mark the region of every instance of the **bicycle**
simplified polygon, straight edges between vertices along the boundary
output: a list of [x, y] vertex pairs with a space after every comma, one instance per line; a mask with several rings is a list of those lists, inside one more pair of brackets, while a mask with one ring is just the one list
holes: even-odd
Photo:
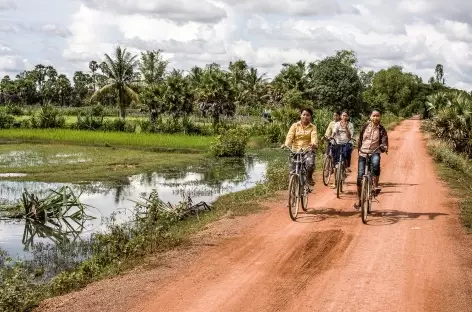
[[293, 158], [295, 165], [295, 171], [290, 172], [288, 205], [290, 218], [295, 221], [298, 215], [298, 211], [299, 201], [301, 202], [301, 206], [304, 211], [307, 211], [308, 195], [312, 190], [306, 182], [306, 170], [304, 157], [310, 150], [309, 148], [298, 152], [295, 152], [286, 146], [283, 148], [289, 150], [291, 154], [289, 159]]
[[[366, 156], [365, 172], [362, 178], [361, 195], [361, 215], [362, 221], [365, 225], [367, 222], [367, 215], [371, 213], [372, 204], [372, 200], [377, 197], [377, 192], [372, 192], [373, 187], [374, 187], [372, 175], [372, 168], [371, 164], [372, 160], [372, 156], [382, 147], [386, 147], [383, 145], [379, 145], [372, 153], [368, 153]], [[388, 152], [385, 153], [388, 155]]]
[[325, 154], [323, 160], [323, 185], [328, 186], [332, 174], [334, 170], [333, 162], [331, 152], [331, 148], [330, 144], [329, 139], [325, 138], [324, 139], [328, 140], [328, 153]]
[[347, 146], [347, 144], [356, 141], [352, 138], [346, 143], [342, 144], [338, 144], [334, 138], [329, 138], [330, 143], [333, 142], [335, 143], [331, 145], [331, 151], [336, 151], [336, 156], [337, 160], [333, 159], [335, 162], [334, 170], [335, 178], [335, 182], [337, 198], [340, 198], [340, 193], [343, 192], [343, 186], [346, 175], [345, 160], [343, 155], [344, 150]]

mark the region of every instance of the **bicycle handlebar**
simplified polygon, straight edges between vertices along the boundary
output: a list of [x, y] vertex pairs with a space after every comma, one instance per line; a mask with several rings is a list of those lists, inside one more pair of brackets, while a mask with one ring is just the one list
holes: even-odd
[[[380, 149], [382, 147], [387, 147], [384, 145], [379, 145], [374, 151], [370, 153], [366, 153], [368, 157], [369, 156], [375, 154], [379, 148]], [[385, 152], [388, 156], [388, 151], [386, 151]]]
[[[333, 142], [337, 145], [342, 145], [337, 142], [336, 141], [334, 138], [335, 137], [329, 137], [325, 139], [329, 140], [327, 141], [330, 142], [335, 141]], [[342, 143], [345, 144], [350, 143], [352, 141], [353, 143], [356, 142], [356, 139], [352, 138], [346, 143]]]
[[310, 151], [310, 148], [304, 149], [302, 148], [300, 151], [296, 152], [292, 150], [292, 149], [285, 145], [282, 148], [282, 149], [287, 150], [294, 154], [301, 153], [299, 154], [304, 154]]

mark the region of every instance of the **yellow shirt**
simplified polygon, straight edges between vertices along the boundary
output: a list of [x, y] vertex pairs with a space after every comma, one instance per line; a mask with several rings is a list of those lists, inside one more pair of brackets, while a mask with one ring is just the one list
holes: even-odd
[[317, 134], [317, 130], [314, 124], [310, 123], [306, 126], [302, 126], [301, 121], [298, 121], [291, 126], [286, 137], [285, 145], [292, 148], [293, 150], [298, 151], [302, 148], [304, 149], [308, 148], [310, 144], [315, 144], [315, 147], [318, 143]]
[[325, 133], [325, 137], [331, 137], [333, 133], [333, 129], [336, 122], [335, 121], [331, 121], [327, 128]]

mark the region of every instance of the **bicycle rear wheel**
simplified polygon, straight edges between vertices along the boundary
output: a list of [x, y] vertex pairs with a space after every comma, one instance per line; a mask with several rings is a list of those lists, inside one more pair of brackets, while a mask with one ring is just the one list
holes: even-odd
[[370, 214], [371, 214], [372, 203], [374, 195], [374, 187], [372, 179], [371, 180], [368, 187], [368, 193], [369, 195], [368, 200], [367, 213]]
[[323, 162], [323, 182], [326, 187], [327, 185], [328, 187], [331, 176], [332, 168], [332, 159], [329, 155], [325, 155]]
[[307, 209], [309, 192], [309, 186], [306, 184], [300, 187], [300, 196], [301, 206], [304, 212], [305, 211], [306, 213]]
[[296, 174], [292, 174], [290, 178], [289, 187], [289, 201], [288, 205], [290, 218], [294, 221], [296, 220], [298, 213], [298, 208], [300, 191], [299, 182], [299, 178]]
[[369, 181], [367, 177], [363, 177], [362, 183], [361, 194], [361, 215], [362, 221], [365, 225], [367, 222], [367, 218], [369, 207], [369, 200], [370, 194], [369, 185]]

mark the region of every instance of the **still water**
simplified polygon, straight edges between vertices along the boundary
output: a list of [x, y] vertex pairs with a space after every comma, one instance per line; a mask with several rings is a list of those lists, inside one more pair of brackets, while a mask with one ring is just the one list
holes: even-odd
[[[189, 193], [194, 203], [204, 201], [210, 204], [220, 196], [228, 193], [250, 188], [263, 179], [266, 171], [267, 162], [251, 157], [240, 159], [209, 161], [198, 166], [192, 166], [161, 172], [157, 171], [130, 176], [122, 181], [110, 183], [102, 182], [87, 184], [73, 184], [20, 181], [9, 180], [6, 176], [0, 182], [0, 196], [1, 200], [14, 201], [18, 200], [25, 189], [41, 198], [45, 197], [49, 189], [56, 189], [65, 185], [70, 186], [76, 194], [81, 193], [80, 201], [85, 204], [94, 206], [86, 212], [96, 218], [85, 222], [84, 228], [80, 230], [79, 236], [83, 238], [90, 236], [94, 232], [105, 231], [107, 224], [107, 220], [113, 214], [118, 222], [124, 222], [130, 218], [134, 204], [133, 200], [139, 200], [142, 193], [149, 193], [155, 188], [161, 198], [165, 202], [176, 204], [183, 200]], [[33, 230], [23, 221], [0, 221], [0, 248], [8, 252], [11, 257], [29, 259], [31, 258], [30, 246], [37, 242], [49, 243], [54, 241], [54, 236], [47, 231]]]

